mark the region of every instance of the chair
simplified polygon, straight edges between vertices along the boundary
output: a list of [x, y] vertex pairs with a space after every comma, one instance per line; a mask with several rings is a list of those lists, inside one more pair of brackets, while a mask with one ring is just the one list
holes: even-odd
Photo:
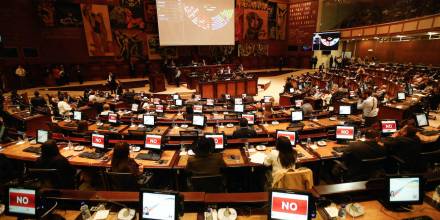
[[140, 139], [144, 139], [145, 137], [146, 132], [145, 131], [133, 130], [128, 130], [128, 132], [129, 138], [127, 139], [134, 139], [138, 140]]
[[209, 193], [217, 193], [224, 192], [224, 180], [222, 175], [212, 175], [210, 176], [192, 176], [190, 180], [191, 183], [192, 191], [206, 192]]
[[179, 135], [183, 137], [198, 137], [199, 134], [197, 130], [188, 130], [186, 131], [179, 131]]
[[437, 149], [437, 150], [426, 152], [424, 152], [420, 153], [420, 160], [423, 164], [423, 166], [425, 169], [425, 170], [429, 168], [434, 166], [436, 164], [440, 163], [440, 149]]
[[131, 173], [126, 173], [116, 172], [106, 171], [106, 174], [108, 185], [109, 190], [122, 191], [138, 191], [139, 187], [137, 183], [137, 178]]
[[339, 175], [340, 181], [341, 183], [347, 181], [360, 181], [369, 179], [380, 176], [380, 174], [381, 174], [385, 173], [384, 168], [387, 158], [388, 157], [379, 157], [375, 158], [363, 159], [360, 162], [360, 168], [361, 172], [358, 172], [350, 175], [349, 168], [343, 163], [337, 160], [333, 161], [339, 166], [337, 167], [341, 168], [340, 173], [339, 173], [335, 175]]
[[59, 173], [57, 169], [45, 169], [29, 168], [28, 171], [28, 176], [32, 178], [36, 178], [38, 181], [37, 183], [38, 187], [45, 188], [62, 188], [66, 186], [61, 186], [59, 185], [61, 177], [60, 178]]
[[226, 114], [228, 115], [224, 115], [224, 119], [227, 120], [234, 120], [238, 119], [238, 115], [234, 114]]
[[309, 168], [301, 167], [302, 168], [294, 169], [287, 169], [280, 170], [273, 174], [273, 177], [272, 188], [279, 188], [297, 190], [310, 190], [313, 186], [314, 185], [313, 180], [313, 172]]

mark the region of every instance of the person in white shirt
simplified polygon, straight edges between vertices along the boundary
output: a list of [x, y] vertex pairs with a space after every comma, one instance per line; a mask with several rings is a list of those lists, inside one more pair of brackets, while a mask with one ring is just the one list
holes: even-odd
[[66, 102], [66, 98], [64, 97], [59, 98], [62, 99], [58, 102], [57, 107], [58, 105], [58, 110], [60, 115], [63, 115], [68, 112], [72, 110], [71, 106]]
[[323, 101], [323, 106], [327, 106], [330, 105], [330, 104], [332, 98], [332, 94], [330, 92], [326, 90], [321, 97], [321, 98]]
[[100, 115], [105, 116], [106, 116], [110, 113], [112, 113], [114, 112], [110, 110], [110, 106], [108, 104], [104, 104], [103, 106], [103, 110], [100, 114]]
[[377, 118], [379, 110], [378, 106], [378, 102], [377, 98], [372, 95], [372, 90], [368, 90], [363, 93], [363, 99], [365, 100], [359, 99], [359, 100], [357, 104], [357, 109], [362, 110], [363, 112], [363, 117], [365, 120], [365, 124], [366, 128], [371, 126], [377, 122], [378, 118]]
[[276, 149], [271, 151], [267, 156], [264, 161], [264, 165], [267, 166], [272, 166], [272, 171], [271, 173], [272, 175], [268, 176], [269, 182], [271, 182], [273, 173], [274, 174], [278, 171], [284, 169], [295, 169], [295, 165], [297, 158], [297, 151], [293, 149], [290, 140], [286, 137], [279, 137], [276, 142]]
[[20, 83], [20, 88], [23, 89], [24, 87], [24, 83], [26, 75], [26, 70], [20, 65], [19, 64], [16, 70], [15, 69], [15, 74], [19, 77]]
[[89, 97], [88, 96], [88, 101], [93, 103], [96, 102], [97, 98], [94, 91], [91, 91]]

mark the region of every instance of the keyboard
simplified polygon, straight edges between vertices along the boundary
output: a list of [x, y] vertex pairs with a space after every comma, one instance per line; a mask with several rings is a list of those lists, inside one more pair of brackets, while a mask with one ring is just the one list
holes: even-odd
[[139, 153], [136, 157], [135, 159], [146, 160], [159, 161], [161, 157], [161, 154], [155, 153]]
[[138, 131], [150, 132], [155, 128], [151, 127], [138, 127], [137, 130]]
[[303, 127], [306, 125], [302, 122], [297, 122], [299, 123], [291, 123], [290, 122], [289, 127]]
[[440, 134], [440, 131], [436, 130], [430, 130], [428, 131], [421, 131], [420, 133], [425, 136], [431, 136], [435, 135]]
[[22, 151], [30, 153], [39, 154], [37, 155], [41, 154], [41, 147], [28, 147], [26, 148]]
[[430, 217], [425, 215], [421, 216], [412, 217], [403, 219], [401, 220], [434, 220]]
[[343, 153], [345, 151], [350, 147], [347, 146], [343, 146], [339, 147], [334, 147], [333, 150], [339, 153]]
[[104, 153], [90, 152], [83, 152], [78, 155], [78, 156], [83, 158], [94, 159], [99, 159], [103, 157], [104, 155]]
[[114, 128], [110, 125], [102, 125], [97, 127], [99, 128], [97, 129], [104, 130], [110, 130]]

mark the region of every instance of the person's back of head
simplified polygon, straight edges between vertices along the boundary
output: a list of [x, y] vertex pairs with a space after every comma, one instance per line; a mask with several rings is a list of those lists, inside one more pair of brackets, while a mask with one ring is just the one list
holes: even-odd
[[34, 90], [34, 95], [35, 97], [39, 97], [40, 94], [38, 90], [36, 90], [35, 92]]
[[369, 141], [378, 141], [380, 138], [380, 132], [378, 130], [371, 128], [370, 128], [365, 131], [365, 138]]
[[112, 169], [114, 169], [121, 166], [124, 161], [128, 161], [129, 155], [129, 147], [128, 143], [124, 142], [119, 142], [115, 144], [113, 151], [112, 159], [111, 164]]
[[313, 111], [313, 106], [309, 103], [304, 103], [301, 107], [301, 108], [303, 112], [303, 114], [307, 116], [312, 114], [314, 110]]
[[276, 148], [279, 152], [279, 156], [278, 157], [281, 164], [283, 168], [289, 168], [293, 166], [296, 162], [297, 156], [297, 151], [293, 149], [290, 141], [289, 138], [282, 136], [277, 139], [276, 144]]
[[88, 122], [84, 120], [82, 120], [78, 122], [78, 124], [77, 131], [80, 132], [84, 132], [88, 131]]
[[248, 120], [244, 118], [240, 118], [239, 123], [241, 128], [249, 127], [248, 126]]
[[110, 105], [108, 104], [104, 104], [103, 107], [103, 111], [110, 111]]
[[195, 155], [199, 157], [205, 157], [207, 156], [214, 150], [215, 144], [214, 140], [211, 138], [200, 137], [196, 142], [196, 144], [194, 150]]
[[49, 139], [51, 140], [48, 140], [44, 143], [41, 146], [41, 157], [40, 157], [42, 161], [47, 161], [59, 155], [60, 155], [59, 150], [58, 148], [55, 140]]

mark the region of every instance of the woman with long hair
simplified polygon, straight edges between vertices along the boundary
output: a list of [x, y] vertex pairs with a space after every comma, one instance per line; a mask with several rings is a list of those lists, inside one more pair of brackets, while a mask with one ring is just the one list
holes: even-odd
[[267, 166], [272, 166], [272, 173], [274, 173], [279, 170], [282, 169], [288, 169], [290, 168], [295, 169], [295, 165], [297, 157], [297, 152], [293, 148], [291, 144], [289, 139], [286, 137], [279, 137], [276, 142], [276, 148], [270, 152], [263, 163]]
[[140, 175], [139, 166], [134, 159], [130, 158], [129, 155], [129, 147], [128, 143], [124, 142], [120, 142], [116, 143], [113, 150], [113, 154], [111, 164], [111, 170], [114, 172], [132, 173], [133, 175], [138, 176]]

